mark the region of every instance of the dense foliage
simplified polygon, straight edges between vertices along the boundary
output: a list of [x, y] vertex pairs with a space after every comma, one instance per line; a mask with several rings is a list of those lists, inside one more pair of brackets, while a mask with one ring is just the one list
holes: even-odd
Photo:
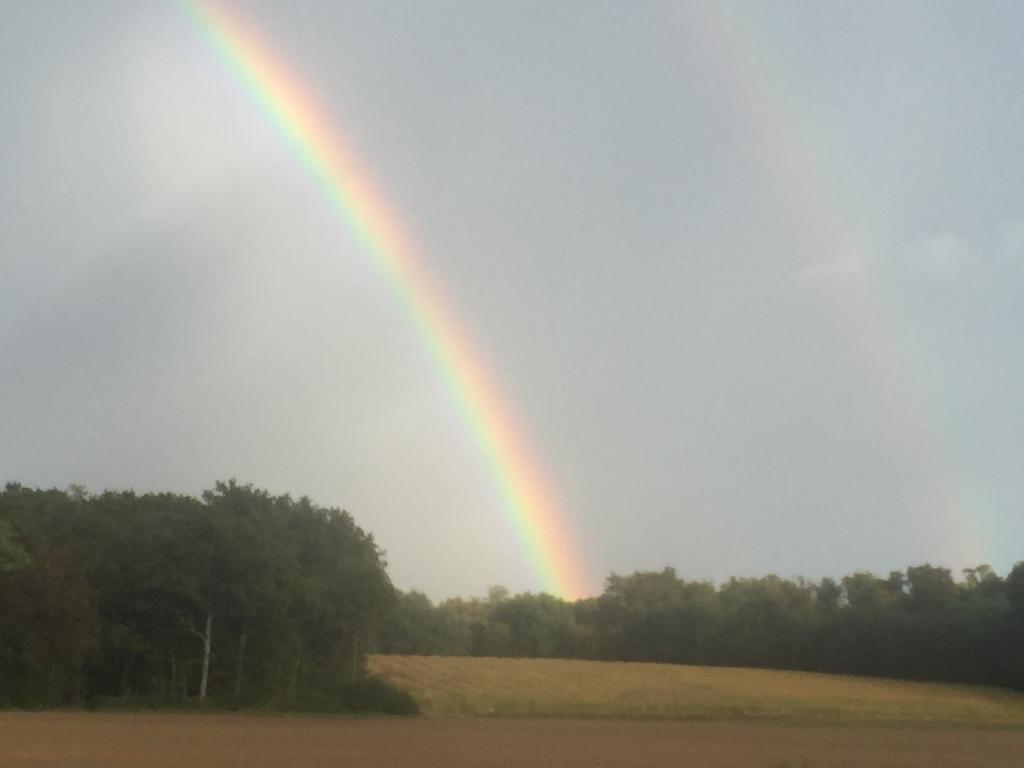
[[198, 499], [184, 495], [110, 492], [92, 497], [80, 490], [32, 490], [10, 483], [0, 496], [0, 706], [80, 705], [98, 701], [174, 705], [186, 703], [340, 709], [358, 708], [363, 700], [383, 701], [390, 693], [362, 679], [365, 658], [376, 626], [395, 598], [379, 549], [347, 513], [232, 483], [221, 483]]
[[1004, 580], [986, 566], [967, 570], [959, 583], [947, 569], [922, 564], [882, 578], [861, 571], [836, 581], [791, 581], [774, 576], [752, 579], [732, 579], [719, 586], [679, 579], [673, 569], [609, 576], [602, 596], [570, 603], [544, 595], [523, 594], [511, 597], [498, 587], [485, 599], [453, 599], [434, 605], [420, 592], [404, 593], [378, 635], [378, 650], [387, 653], [491, 656], [537, 656], [779, 668], [941, 681], [980, 683], [1024, 688], [1024, 565], [1021, 561]]

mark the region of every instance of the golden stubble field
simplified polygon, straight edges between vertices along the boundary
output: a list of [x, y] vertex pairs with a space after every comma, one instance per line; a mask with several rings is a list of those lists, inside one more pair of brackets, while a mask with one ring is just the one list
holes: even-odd
[[359, 719], [229, 715], [53, 713], [0, 713], [0, 766], [11, 768], [334, 768], [403, 767], [586, 768], [805, 768], [1018, 768], [1024, 764], [1024, 731], [1002, 730], [926, 729], [771, 725], [747, 723], [480, 718], [458, 717], [433, 718]]
[[770, 721], [794, 724], [892, 725], [1024, 728], [1024, 695], [994, 688], [916, 683], [880, 679], [756, 669], [538, 659], [371, 656], [370, 671], [411, 692], [425, 712], [436, 715], [467, 714], [475, 715], [609, 718]]

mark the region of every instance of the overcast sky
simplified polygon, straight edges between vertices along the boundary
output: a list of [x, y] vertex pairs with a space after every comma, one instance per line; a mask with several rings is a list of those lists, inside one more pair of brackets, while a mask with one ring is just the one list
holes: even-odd
[[[687, 579], [774, 573], [811, 578], [930, 562], [956, 568], [988, 561], [1002, 573], [1024, 554], [1024, 132], [1024, 5], [1017, 3], [374, 2], [235, 2], [353, 145], [472, 337], [553, 486], [596, 594], [606, 574], [672, 566]], [[394, 292], [338, 217], [320, 187], [177, 2], [0, 2], [0, 479], [45, 486], [198, 492], [227, 477], [348, 509], [386, 551], [395, 583], [439, 597], [540, 586], [478, 447]]]

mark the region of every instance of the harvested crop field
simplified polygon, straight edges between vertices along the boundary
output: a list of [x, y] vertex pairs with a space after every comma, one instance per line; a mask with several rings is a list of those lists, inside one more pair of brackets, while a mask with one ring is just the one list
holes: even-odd
[[4, 768], [180, 768], [358, 767], [435, 766], [449, 768], [476, 766], [508, 767], [641, 766], [764, 768], [901, 767], [1018, 767], [1024, 763], [1024, 732], [1012, 730], [915, 729], [817, 726], [806, 727], [744, 723], [659, 722], [475, 718], [347, 719], [223, 715], [49, 713], [0, 713], [0, 765]]
[[1024, 695], [1001, 689], [759, 669], [541, 659], [375, 656], [370, 658], [370, 670], [411, 693], [425, 713], [450, 714], [637, 719], [746, 720], [784, 722], [795, 725], [815, 724], [989, 727], [1024, 728]]

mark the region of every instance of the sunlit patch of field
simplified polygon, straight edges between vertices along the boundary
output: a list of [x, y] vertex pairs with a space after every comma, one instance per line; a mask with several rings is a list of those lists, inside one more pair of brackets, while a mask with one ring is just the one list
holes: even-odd
[[425, 713], [481, 715], [647, 719], [770, 720], [797, 723], [883, 724], [1024, 727], [1024, 695], [992, 688], [908, 682], [811, 673], [735, 668], [563, 660], [396, 656], [373, 656], [369, 661], [370, 671], [411, 692]]

